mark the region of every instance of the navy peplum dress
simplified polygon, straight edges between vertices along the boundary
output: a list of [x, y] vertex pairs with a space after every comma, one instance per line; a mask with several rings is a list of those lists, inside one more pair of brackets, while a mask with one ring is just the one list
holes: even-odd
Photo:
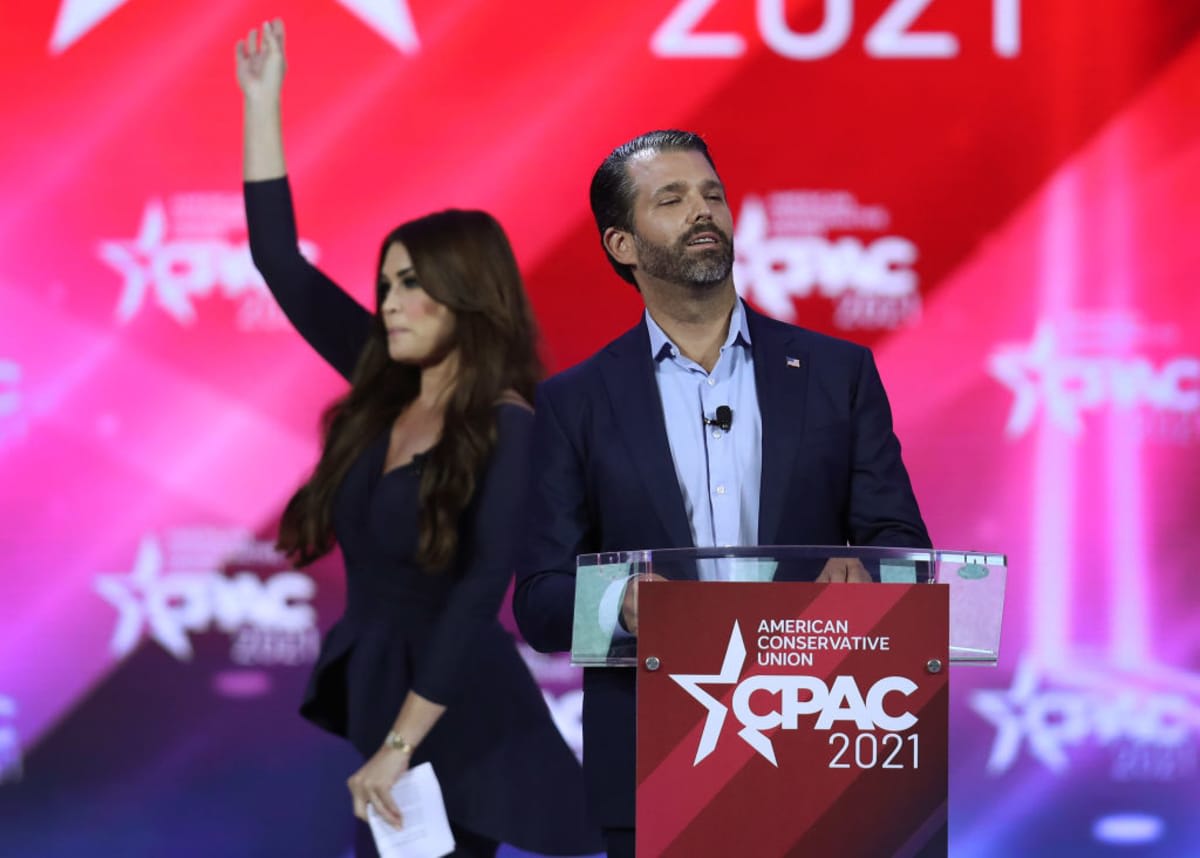
[[[378, 751], [409, 690], [448, 708], [413, 755], [413, 766], [430, 760], [440, 781], [449, 819], [469, 831], [531, 851], [560, 855], [601, 852], [598, 832], [587, 817], [581, 768], [555, 726], [539, 689], [497, 614], [511, 577], [517, 516], [527, 472], [533, 415], [521, 405], [499, 404], [496, 409], [498, 442], [460, 524], [458, 557], [450, 574], [428, 575], [415, 565], [419, 516], [418, 493], [423, 457], [384, 473], [389, 433], [383, 433], [354, 463], [336, 494], [333, 513], [336, 537], [344, 557], [347, 579], [347, 609], [325, 638], [300, 711], [307, 719], [350, 741], [365, 758]], [[300, 256], [287, 178], [244, 184], [253, 259], [285, 312], [306, 340], [344, 377], [349, 377], [370, 328], [371, 314]]]

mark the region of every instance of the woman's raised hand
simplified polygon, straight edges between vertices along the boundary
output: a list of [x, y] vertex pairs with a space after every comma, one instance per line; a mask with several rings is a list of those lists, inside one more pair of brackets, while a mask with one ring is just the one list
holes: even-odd
[[263, 23], [261, 33], [256, 29], [251, 29], [244, 40], [239, 40], [236, 47], [237, 80], [247, 100], [278, 100], [286, 67], [284, 26], [281, 19]]
[[286, 175], [280, 119], [280, 96], [286, 64], [284, 24], [280, 19], [263, 23], [261, 32], [252, 28], [244, 39], [238, 41], [236, 48], [237, 79], [244, 94], [244, 147], [243, 176], [248, 181], [271, 180]]

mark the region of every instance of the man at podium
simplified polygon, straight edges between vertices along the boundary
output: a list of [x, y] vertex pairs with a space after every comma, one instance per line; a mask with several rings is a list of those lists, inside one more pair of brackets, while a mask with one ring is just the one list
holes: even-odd
[[[591, 184], [591, 205], [605, 252], [617, 273], [641, 292], [646, 310], [637, 325], [588, 360], [544, 382], [537, 397], [527, 535], [518, 568], [513, 612], [529, 644], [543, 652], [570, 650], [577, 554], [663, 548], [808, 544], [931, 547], [893, 429], [890, 407], [871, 353], [863, 347], [764, 317], [739, 300], [733, 281], [733, 219], [721, 181], [703, 139], [689, 132], [656, 130], [615, 148], [598, 169]], [[589, 667], [584, 674], [584, 767], [594, 814], [604, 828], [609, 856], [633, 856], [635, 804], [635, 670]], [[621, 621], [628, 633], [636, 634], [636, 581], [625, 592]], [[861, 571], [848, 565], [825, 567], [819, 580], [862, 580]]]

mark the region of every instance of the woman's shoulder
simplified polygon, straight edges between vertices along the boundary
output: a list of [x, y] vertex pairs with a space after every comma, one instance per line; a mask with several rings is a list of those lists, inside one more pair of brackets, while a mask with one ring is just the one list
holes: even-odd
[[534, 412], [530, 403], [514, 391], [506, 391], [495, 403], [497, 442], [498, 446], [506, 446], [510, 444], [526, 444], [532, 435], [533, 419]]
[[530, 414], [533, 414], [533, 407], [522, 395], [515, 390], [510, 389], [503, 392], [497, 400], [495, 404], [497, 409], [502, 413], [513, 408], [524, 411]]

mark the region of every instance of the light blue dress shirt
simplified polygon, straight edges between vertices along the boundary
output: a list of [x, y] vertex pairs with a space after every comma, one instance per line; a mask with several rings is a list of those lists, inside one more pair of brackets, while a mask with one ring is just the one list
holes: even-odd
[[[725, 343], [711, 372], [685, 356], [646, 311], [651, 352], [655, 362], [655, 377], [662, 404], [670, 450], [696, 547], [756, 546], [761, 482], [761, 425], [750, 337], [745, 311], [740, 299], [735, 302]], [[731, 408], [734, 417], [728, 431], [704, 423], [704, 418], [714, 419], [719, 405]]]
[[[647, 312], [645, 318], [674, 468], [696, 547], [757, 546], [761, 482], [761, 423], [749, 329], [742, 301], [738, 298], [732, 311], [728, 335], [711, 373], [684, 355]], [[700, 580], [772, 581], [776, 563], [769, 560], [717, 559], [697, 562], [696, 570]], [[628, 579], [624, 574], [606, 587], [598, 607], [599, 626], [616, 641], [632, 637], [617, 624]], [[734, 412], [729, 431], [704, 423], [703, 417], [715, 418], [717, 406], [726, 405]]]

